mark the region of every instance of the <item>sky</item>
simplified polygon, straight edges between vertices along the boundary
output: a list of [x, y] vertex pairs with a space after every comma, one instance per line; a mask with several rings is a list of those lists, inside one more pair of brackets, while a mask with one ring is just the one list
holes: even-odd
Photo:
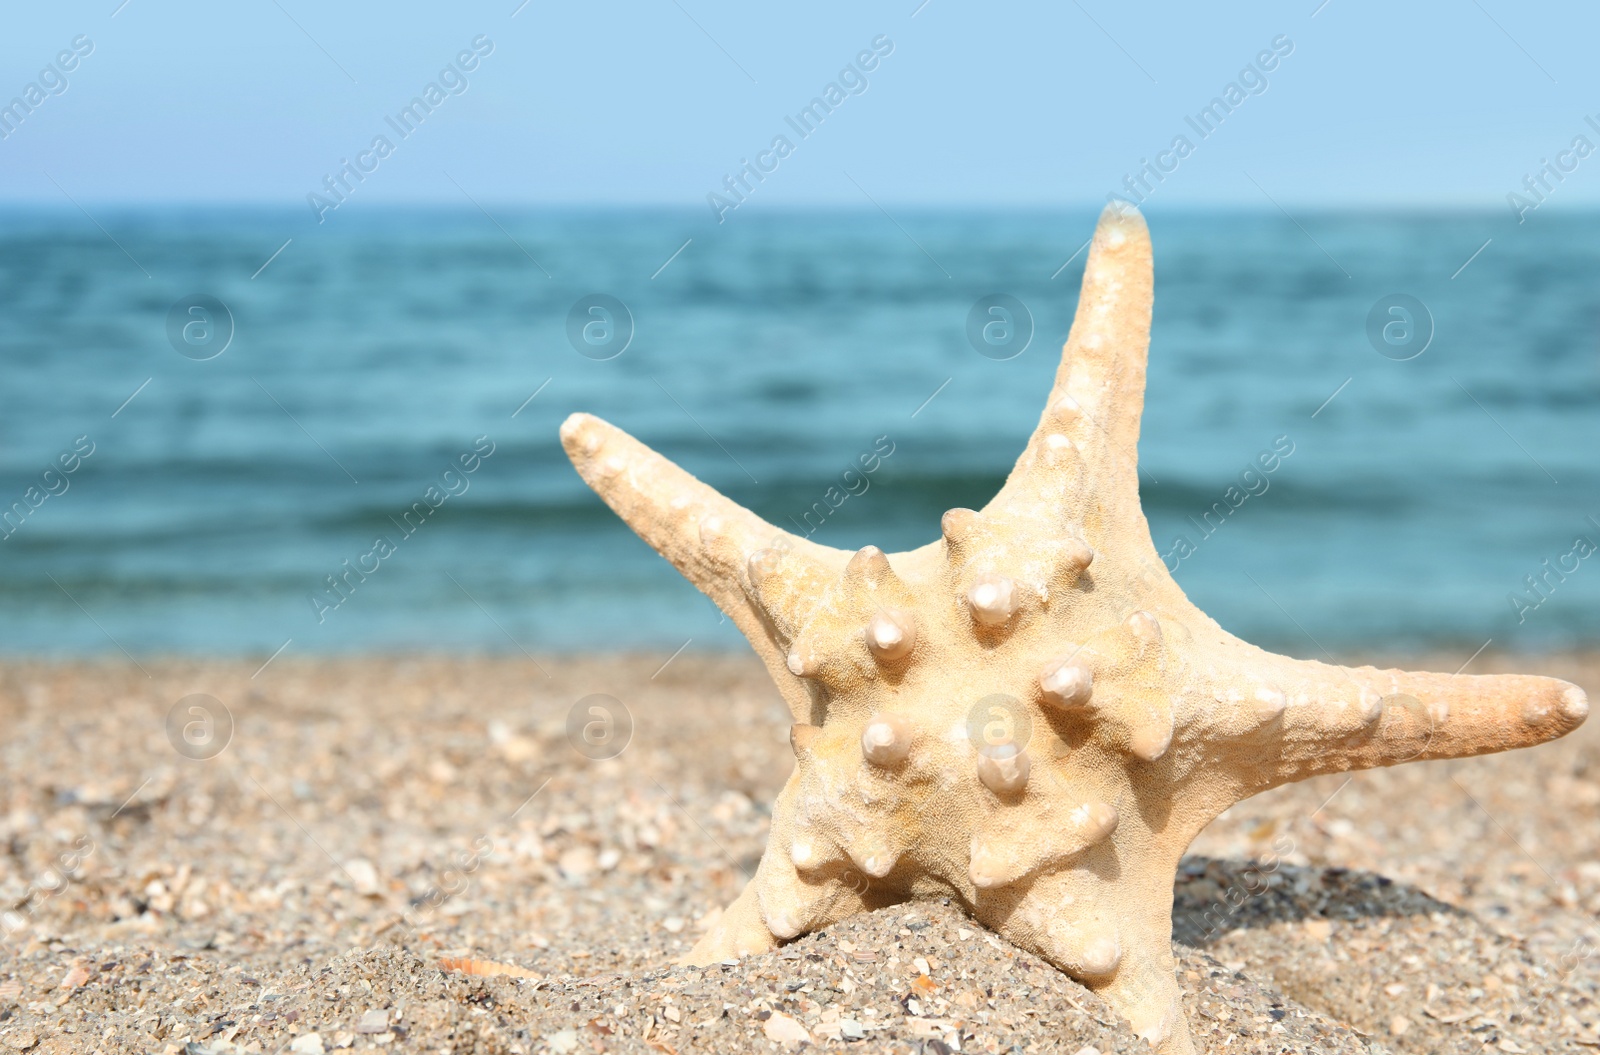
[[[1600, 144], [1584, 116], [1600, 114], [1600, 71], [1590, 59], [1600, 8], [1566, 1], [1523, 7], [1501, 0], [1396, 4], [1374, 0], [1115, 5], [1104, 0], [981, 5], [944, 0], [778, 5], [682, 0], [556, 4], [549, 0], [331, 5], [299, 0], [101, 0], [8, 6], [0, 39], [0, 104], [47, 80], [42, 101], [0, 140], [0, 204], [238, 203], [313, 210], [326, 178], [383, 134], [393, 148], [353, 191], [350, 204], [636, 205], [710, 210], [729, 176], [785, 135], [792, 148], [746, 195], [739, 208], [867, 207], [1075, 208], [1100, 201], [1182, 134], [1192, 147], [1145, 199], [1145, 208], [1511, 208], [1506, 195], [1581, 134]], [[1577, 163], [1546, 197], [1558, 209], [1600, 204], [1600, 157]], [[443, 101], [404, 138], [386, 122], [441, 78]], [[806, 137], [787, 123], [833, 82], [844, 98]], [[1234, 83], [1243, 99], [1206, 137], [1187, 122]], [[82, 51], [71, 72], [44, 73], [75, 40]], [[478, 41], [474, 70], [441, 73]], [[873, 70], [841, 74], [878, 41]], [[1269, 73], [1251, 64], [1278, 42]]]

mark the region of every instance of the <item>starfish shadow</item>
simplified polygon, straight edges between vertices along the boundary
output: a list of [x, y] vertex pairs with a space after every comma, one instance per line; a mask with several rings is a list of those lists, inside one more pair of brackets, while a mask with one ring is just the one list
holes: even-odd
[[1361, 918], [1447, 914], [1467, 918], [1471, 913], [1441, 901], [1415, 887], [1366, 870], [1278, 865], [1275, 869], [1253, 863], [1190, 855], [1183, 859], [1174, 890], [1173, 935], [1176, 942], [1200, 949], [1212, 946], [1230, 932], [1310, 919], [1351, 920]]

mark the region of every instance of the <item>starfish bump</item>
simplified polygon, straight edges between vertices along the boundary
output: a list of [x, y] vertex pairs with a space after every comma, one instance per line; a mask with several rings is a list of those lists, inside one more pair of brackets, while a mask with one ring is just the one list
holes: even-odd
[[1446, 675], [1336, 666], [1273, 655], [1228, 634], [1187, 599], [1159, 558], [1140, 507], [1136, 463], [1153, 295], [1152, 250], [1142, 216], [1114, 206], [1100, 218], [1074, 322], [1042, 421], [1002, 489], [983, 510], [951, 509], [935, 542], [891, 556], [870, 545], [852, 555], [784, 532], [745, 510], [613, 426], [579, 413], [563, 423], [562, 442], [581, 475], [632, 528], [722, 608], [752, 643], [792, 710], [795, 767], [774, 806], [769, 844], [752, 881], [687, 957], [696, 964], [764, 950], [857, 912], [909, 900], [953, 897], [975, 918], [1096, 990], [1163, 1054], [1192, 1052], [1170, 945], [1174, 870], [1196, 834], [1230, 805], [1270, 788], [1321, 774], [1502, 751], [1555, 739], [1583, 722], [1588, 700], [1575, 685], [1540, 677]]

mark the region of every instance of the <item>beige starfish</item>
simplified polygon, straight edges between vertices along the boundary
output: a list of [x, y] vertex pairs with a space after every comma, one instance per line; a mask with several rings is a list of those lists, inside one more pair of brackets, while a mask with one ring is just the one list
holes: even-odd
[[1528, 676], [1462, 676], [1334, 666], [1273, 655], [1232, 636], [1188, 601], [1158, 556], [1140, 506], [1135, 465], [1152, 309], [1152, 252], [1142, 216], [1113, 207], [1100, 218], [1076, 314], [1045, 414], [1004, 487], [982, 511], [953, 509], [942, 518], [942, 540], [893, 556], [869, 546], [851, 555], [778, 530], [607, 423], [579, 413], [562, 425], [562, 442], [583, 478], [642, 537], [733, 618], [767, 666], [795, 716], [791, 738], [797, 763], [773, 809], [770, 840], [755, 877], [688, 956], [694, 964], [758, 952], [861, 911], [908, 900], [953, 897], [981, 922], [1098, 991], [1161, 1053], [1192, 1053], [1170, 946], [1174, 870], [1196, 834], [1230, 805], [1275, 786], [1333, 772], [1495, 752], [1551, 740], [1577, 727], [1588, 712], [1584, 692], [1564, 681]]

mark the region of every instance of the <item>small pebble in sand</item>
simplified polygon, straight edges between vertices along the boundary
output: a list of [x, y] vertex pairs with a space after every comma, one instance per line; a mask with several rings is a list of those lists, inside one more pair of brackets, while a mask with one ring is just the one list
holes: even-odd
[[586, 846], [579, 846], [567, 850], [560, 855], [557, 864], [558, 869], [567, 880], [575, 882], [582, 880], [594, 872], [598, 866], [598, 860], [593, 850]]
[[384, 1009], [376, 1009], [365, 1012], [356, 1028], [356, 1033], [369, 1034], [379, 1034], [388, 1032], [388, 1011]]
[[342, 868], [356, 893], [365, 896], [379, 896], [381, 892], [377, 870], [371, 861], [364, 858], [357, 858], [344, 862]]
[[63, 978], [59, 985], [61, 990], [71, 990], [79, 987], [86, 983], [90, 976], [89, 971], [80, 964], [73, 966]]
[[325, 1049], [320, 1033], [313, 1032], [298, 1036], [289, 1044], [289, 1051], [295, 1055], [323, 1055]]
[[781, 1044], [792, 1045], [808, 1044], [813, 1042], [810, 1033], [795, 1019], [781, 1012], [773, 1012], [763, 1025], [763, 1030], [768, 1039]]

